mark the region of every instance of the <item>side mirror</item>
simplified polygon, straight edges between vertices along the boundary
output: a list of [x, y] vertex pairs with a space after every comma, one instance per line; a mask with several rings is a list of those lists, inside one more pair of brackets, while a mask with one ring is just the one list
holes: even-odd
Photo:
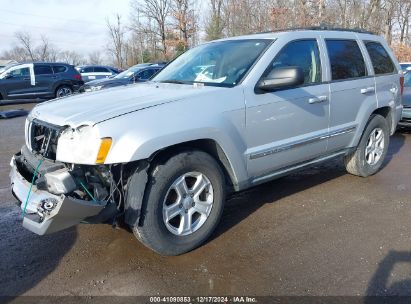
[[276, 68], [272, 70], [268, 76], [262, 79], [257, 83], [256, 88], [256, 93], [262, 93], [271, 92], [276, 90], [282, 88], [290, 87], [300, 85], [304, 83], [304, 75], [302, 69], [299, 67], [279, 67], [281, 68]]

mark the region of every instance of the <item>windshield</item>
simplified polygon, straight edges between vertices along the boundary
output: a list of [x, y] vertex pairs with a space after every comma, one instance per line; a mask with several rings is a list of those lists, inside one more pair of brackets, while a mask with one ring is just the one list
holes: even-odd
[[134, 74], [142, 69], [142, 67], [132, 67], [127, 70], [122, 72], [114, 77], [116, 79], [124, 79], [132, 77]]
[[231, 40], [214, 42], [202, 45], [192, 49], [183, 54], [167, 66], [156, 76], [151, 81], [189, 84], [196, 83], [203, 83], [206, 85], [210, 85], [231, 87], [237, 85], [248, 71], [257, 59], [270, 44], [273, 40], [263, 39], [250, 39], [246, 40]]
[[405, 70], [409, 70], [411, 68], [411, 64], [400, 64], [401, 68], [401, 69]]

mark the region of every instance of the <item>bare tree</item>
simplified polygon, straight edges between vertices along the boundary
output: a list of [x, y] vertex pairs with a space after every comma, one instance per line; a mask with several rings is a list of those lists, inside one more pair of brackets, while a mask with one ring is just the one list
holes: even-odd
[[88, 54], [88, 62], [91, 64], [97, 65], [101, 65], [103, 61], [103, 59], [101, 51], [97, 50], [93, 51]]
[[111, 42], [108, 46], [108, 51], [112, 54], [115, 59], [115, 63], [117, 67], [121, 68], [125, 68], [125, 43], [126, 45], [125, 36], [126, 30], [121, 21], [121, 17], [118, 13], [116, 16], [116, 21], [112, 24], [109, 19], [106, 20], [106, 24], [108, 29], [108, 34]]
[[185, 51], [189, 45], [189, 40], [192, 36], [196, 30], [196, 25], [197, 27], [196, 21], [197, 17], [194, 8], [194, 2], [191, 0], [173, 0], [172, 5], [172, 14], [177, 24], [177, 29], [179, 33], [179, 40], [183, 42]]
[[[142, 13], [148, 18], [148, 22], [152, 31], [158, 36], [160, 41], [161, 47], [161, 51], [164, 59], [168, 58], [167, 33], [167, 19], [170, 15], [171, 5], [171, 0], [144, 0], [143, 2]], [[134, 0], [133, 4], [135, 9], [139, 7], [139, 2]], [[153, 24], [152, 25], [151, 20], [154, 20]]]
[[41, 44], [37, 47], [36, 48], [35, 53], [37, 54], [35, 58], [41, 61], [48, 61], [50, 53], [50, 49], [51, 47], [48, 39], [45, 35], [41, 35]]
[[223, 14], [223, 8], [224, 0], [210, 0], [210, 15], [206, 27], [207, 40], [212, 40], [220, 38], [223, 36], [224, 25]]
[[35, 61], [36, 59], [35, 57], [33, 44], [31, 36], [28, 32], [16, 32], [15, 35], [17, 39], [29, 56], [31, 61]]
[[60, 59], [61, 61], [75, 66], [80, 65], [85, 63], [85, 61], [84, 57], [80, 54], [74, 51], [64, 51], [60, 53]]

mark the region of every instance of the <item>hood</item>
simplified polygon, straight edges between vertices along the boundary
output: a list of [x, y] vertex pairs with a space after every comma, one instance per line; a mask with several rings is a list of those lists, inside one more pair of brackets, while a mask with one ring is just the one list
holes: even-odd
[[33, 108], [29, 116], [55, 125], [62, 126], [69, 125], [74, 128], [83, 125], [93, 125], [106, 120], [132, 112], [156, 106], [163, 104], [193, 97], [202, 94], [208, 94], [213, 91], [228, 89], [226, 88], [206, 86], [202, 87], [195, 87], [191, 85], [187, 85], [160, 83], [152, 83], [150, 82], [98, 91], [85, 94], [79, 94], [68, 97], [53, 100], [42, 103]]
[[105, 85], [103, 86], [112, 85], [122, 85], [126, 83], [127, 84], [129, 83], [129, 79], [127, 78], [123, 79], [105, 78], [101, 78], [103, 79], [99, 79], [87, 82], [86, 84], [85, 82], [85, 86], [92, 86]]

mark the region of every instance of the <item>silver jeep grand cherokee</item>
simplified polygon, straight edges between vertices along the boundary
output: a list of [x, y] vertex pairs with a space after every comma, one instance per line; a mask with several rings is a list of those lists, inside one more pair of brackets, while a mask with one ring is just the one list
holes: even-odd
[[401, 115], [402, 76], [399, 65], [388, 46], [381, 37], [369, 33], [344, 30], [326, 30], [322, 28], [258, 34], [213, 41], [191, 49], [171, 63], [148, 83], [59, 99], [37, 105], [27, 118], [25, 129], [26, 144], [11, 160], [11, 185], [13, 193], [21, 203], [24, 227], [38, 234], [51, 233], [74, 225], [82, 221], [97, 223], [123, 217], [138, 239], [153, 250], [164, 255], [178, 255], [198, 247], [210, 236], [221, 218], [226, 193], [238, 191], [279, 177], [307, 166], [339, 156], [344, 156], [347, 172], [366, 178], [379, 170], [387, 153], [389, 138], [394, 132]]

